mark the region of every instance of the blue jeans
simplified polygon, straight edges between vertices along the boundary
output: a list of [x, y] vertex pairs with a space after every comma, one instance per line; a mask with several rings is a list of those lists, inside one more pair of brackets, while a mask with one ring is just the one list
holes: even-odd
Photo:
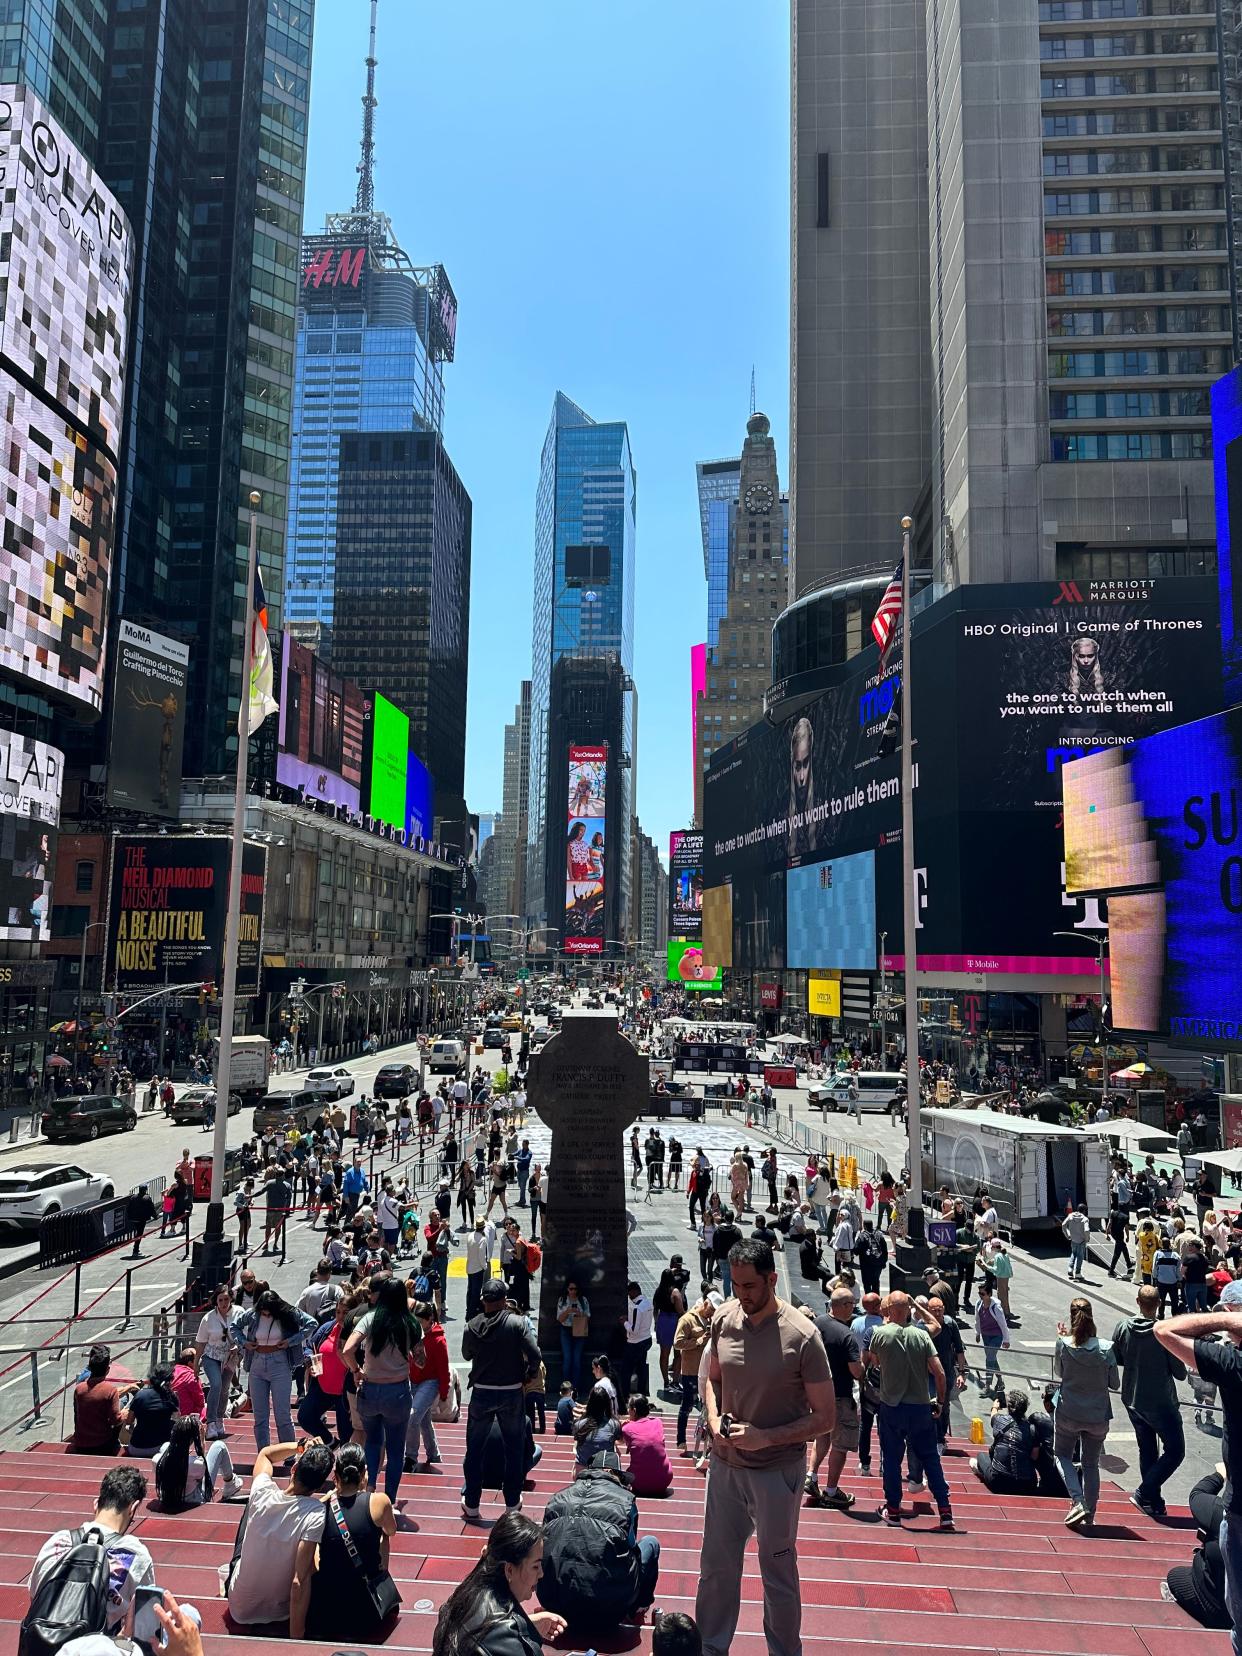
[[586, 1341], [586, 1336], [574, 1337], [568, 1327], [560, 1325], [560, 1336], [562, 1359], [562, 1380], [571, 1383], [576, 1393], [580, 1380], [583, 1352]]
[[721, 1288], [725, 1298], [730, 1298], [732, 1293], [731, 1278], [731, 1266], [726, 1255], [720, 1258], [721, 1282]]
[[515, 1507], [520, 1503], [524, 1472], [526, 1420], [523, 1393], [491, 1387], [477, 1386], [472, 1389], [467, 1417], [466, 1444], [463, 1468], [463, 1503], [468, 1510], [477, 1511], [481, 1495], [485, 1447], [493, 1419], [497, 1421], [501, 1432], [504, 1450], [504, 1474], [502, 1490], [506, 1507]]
[[253, 1412], [253, 1428], [256, 1446], [260, 1451], [270, 1444], [270, 1416], [275, 1414], [279, 1442], [291, 1442], [295, 1438], [291, 1411], [292, 1371], [288, 1356], [284, 1351], [253, 1354], [249, 1379], [249, 1390]]
[[681, 1402], [678, 1415], [676, 1441], [678, 1448], [686, 1445], [689, 1417], [698, 1405], [697, 1373], [680, 1376]]
[[358, 1413], [365, 1431], [365, 1450], [369, 1488], [377, 1488], [381, 1448], [386, 1452], [384, 1492], [394, 1503], [403, 1471], [407, 1427], [411, 1409], [411, 1388], [408, 1380], [387, 1383], [364, 1381], [358, 1392]]
[[939, 1509], [943, 1511], [950, 1508], [950, 1492], [941, 1466], [938, 1441], [931, 1406], [909, 1403], [890, 1405], [881, 1403], [877, 1415], [881, 1455], [881, 1466], [885, 1503], [892, 1512], [900, 1509], [902, 1494], [902, 1461], [907, 1448], [915, 1456]]
[[639, 1580], [638, 1595], [634, 1608], [639, 1609], [648, 1607], [653, 1603], [658, 1577], [658, 1567], [660, 1552], [660, 1544], [657, 1538], [649, 1536], [639, 1539], [637, 1544], [639, 1555]]
[[990, 1383], [992, 1377], [1000, 1378], [998, 1354], [1002, 1346], [1002, 1337], [998, 1334], [985, 1334], [981, 1336], [985, 1358], [985, 1372], [986, 1380]]
[[1219, 1542], [1225, 1571], [1225, 1599], [1232, 1623], [1232, 1641], [1234, 1656], [1242, 1656], [1242, 1516], [1227, 1512], [1222, 1519], [1219, 1535]]
[[1086, 1259], [1086, 1243], [1070, 1243], [1070, 1276], [1080, 1275], [1085, 1265]]
[[439, 1383], [433, 1377], [420, 1382], [413, 1388], [411, 1409], [406, 1434], [406, 1453], [417, 1460], [420, 1437], [428, 1462], [438, 1462], [441, 1458], [430, 1412], [439, 1394]]
[[1208, 1305], [1206, 1283], [1198, 1283], [1186, 1281], [1183, 1285], [1186, 1303], [1186, 1312], [1190, 1314], [1207, 1311]]
[[517, 1171], [518, 1191], [518, 1205], [526, 1206], [526, 1195], [529, 1176], [529, 1168], [523, 1169], [519, 1167]]
[[220, 1361], [204, 1354], [202, 1358], [202, 1366], [208, 1382], [206, 1425], [208, 1429], [223, 1425], [227, 1395]]
[[1175, 1406], [1165, 1411], [1142, 1414], [1130, 1407], [1128, 1412], [1136, 1434], [1141, 1478], [1137, 1492], [1143, 1499], [1158, 1506], [1163, 1505], [1162, 1486], [1185, 1459], [1185, 1438], [1179, 1409]]

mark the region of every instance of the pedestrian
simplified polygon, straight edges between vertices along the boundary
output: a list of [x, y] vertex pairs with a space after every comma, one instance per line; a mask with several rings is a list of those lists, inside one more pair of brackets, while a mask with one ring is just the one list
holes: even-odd
[[[1099, 1463], [1112, 1413], [1109, 1393], [1120, 1385], [1117, 1364], [1111, 1345], [1099, 1343], [1090, 1300], [1078, 1296], [1070, 1302], [1069, 1323], [1060, 1325], [1052, 1363], [1054, 1377], [1059, 1380], [1054, 1417], [1054, 1452], [1071, 1502], [1064, 1522], [1074, 1530], [1093, 1522], [1100, 1491]], [[1081, 1447], [1081, 1480], [1073, 1454], [1076, 1443]]]
[[1159, 1317], [1163, 1318], [1167, 1303], [1172, 1316], [1179, 1315], [1182, 1268], [1181, 1258], [1170, 1240], [1162, 1239], [1152, 1259], [1151, 1273], [1152, 1283], [1157, 1290], [1159, 1306]]
[[[884, 1499], [879, 1516], [893, 1527], [902, 1523], [902, 1461], [908, 1449], [915, 1458], [937, 1505], [940, 1531], [954, 1531], [949, 1488], [942, 1468], [935, 1422], [936, 1415], [947, 1407], [947, 1379], [928, 1329], [911, 1321], [911, 1300], [905, 1292], [895, 1291], [888, 1298], [885, 1323], [871, 1331], [863, 1360], [878, 1370], [878, 1419]], [[931, 1397], [929, 1380], [936, 1390]]]
[[1004, 1385], [999, 1367], [998, 1352], [1009, 1348], [1009, 1329], [1003, 1308], [985, 1282], [978, 1290], [975, 1314], [975, 1334], [984, 1349], [985, 1367], [984, 1394], [1003, 1395]]
[[734, 1637], [740, 1609], [743, 1558], [751, 1534], [756, 1536], [764, 1600], [764, 1628], [769, 1656], [801, 1656], [801, 1596], [796, 1547], [807, 1441], [832, 1431], [835, 1419], [831, 1376], [822, 1340], [810, 1319], [777, 1297], [774, 1255], [768, 1245], [749, 1239], [735, 1245], [731, 1262], [734, 1296], [712, 1318], [706, 1370], [705, 1415], [711, 1442], [696, 1611], [705, 1656], [726, 1656]]
[[864, 1218], [861, 1232], [856, 1240], [855, 1247], [864, 1294], [879, 1291], [883, 1269], [888, 1259], [888, 1245], [885, 1237], [878, 1232], [872, 1219]]
[[1118, 1321], [1111, 1344], [1122, 1375], [1121, 1396], [1135, 1430], [1139, 1454], [1140, 1482], [1130, 1498], [1134, 1505], [1152, 1517], [1162, 1517], [1166, 1510], [1161, 1488], [1185, 1458], [1185, 1439], [1175, 1381], [1187, 1379], [1186, 1365], [1156, 1341], [1154, 1331], [1161, 1298], [1155, 1287], [1143, 1286], [1137, 1293], [1138, 1315]]
[[543, 1203], [543, 1170], [540, 1163], [536, 1162], [532, 1164], [528, 1190], [528, 1196], [531, 1216], [530, 1241], [539, 1241], [540, 1214]]
[[462, 1516], [468, 1521], [478, 1521], [485, 1448], [493, 1421], [499, 1426], [504, 1450], [503, 1494], [507, 1515], [520, 1511], [526, 1421], [523, 1397], [524, 1384], [539, 1371], [541, 1355], [525, 1318], [506, 1308], [507, 1288], [503, 1280], [492, 1278], [482, 1286], [482, 1311], [468, 1322], [463, 1334], [462, 1355], [471, 1363], [469, 1404], [463, 1472]]
[[695, 1305], [690, 1307], [679, 1320], [674, 1337], [674, 1349], [678, 1360], [681, 1397], [676, 1434], [676, 1448], [683, 1456], [689, 1453], [686, 1439], [690, 1414], [699, 1407], [698, 1380], [700, 1362], [709, 1337], [711, 1321], [716, 1310], [724, 1303], [723, 1296], [716, 1292], [709, 1292]]
[[652, 1298], [655, 1341], [658, 1349], [662, 1392], [667, 1393], [675, 1376], [673, 1372], [676, 1360], [673, 1354], [674, 1341], [678, 1324], [686, 1309], [686, 1300], [676, 1281], [675, 1273], [672, 1268], [665, 1268]]
[[1082, 1280], [1090, 1229], [1086, 1205], [1081, 1203], [1062, 1221], [1062, 1230], [1069, 1243], [1070, 1255], [1068, 1276], [1072, 1280]]
[[340, 1354], [356, 1385], [358, 1414], [364, 1432], [368, 1489], [377, 1489], [381, 1456], [385, 1457], [384, 1492], [394, 1505], [405, 1462], [406, 1436], [412, 1405], [410, 1367], [426, 1364], [422, 1326], [411, 1313], [405, 1282], [393, 1277], [379, 1282], [373, 1309], [365, 1313], [354, 1326]]
[[1201, 1239], [1191, 1236], [1182, 1255], [1182, 1284], [1185, 1301], [1185, 1310], [1190, 1313], [1207, 1310], [1208, 1296], [1207, 1280], [1208, 1274], [1208, 1264]]
[[1106, 1228], [1113, 1245], [1113, 1253], [1108, 1270], [1109, 1277], [1115, 1277], [1118, 1261], [1124, 1261], [1125, 1274], [1130, 1275], [1133, 1271], [1133, 1264], [1127, 1244], [1130, 1236], [1128, 1207], [1121, 1203], [1119, 1195], [1115, 1190]]
[[557, 1315], [562, 1357], [561, 1381], [571, 1386], [572, 1394], [576, 1395], [581, 1379], [582, 1356], [590, 1328], [590, 1304], [586, 1296], [582, 1295], [575, 1280], [571, 1278], [566, 1281], [563, 1293], [558, 1299]]
[[[854, 1505], [854, 1497], [840, 1487], [840, 1479], [849, 1453], [858, 1449], [860, 1420], [854, 1385], [863, 1378], [861, 1351], [852, 1327], [854, 1304], [852, 1291], [844, 1286], [832, 1290], [828, 1315], [817, 1316], [814, 1321], [824, 1344], [831, 1374], [834, 1395], [835, 1419], [832, 1431], [816, 1438], [810, 1448], [810, 1462], [804, 1487], [811, 1504], [847, 1511]], [[827, 1462], [826, 1483], [822, 1494], [818, 1485], [818, 1472], [826, 1458]]]
[[249, 1354], [249, 1392], [256, 1449], [265, 1450], [270, 1442], [271, 1418], [274, 1413], [280, 1442], [291, 1442], [294, 1436], [291, 1407], [294, 1368], [301, 1363], [304, 1337], [314, 1329], [312, 1321], [286, 1302], [277, 1292], [269, 1288], [260, 1293], [253, 1310], [245, 1312], [238, 1320], [238, 1332], [244, 1351]]
[[154, 1216], [156, 1209], [144, 1186], [139, 1186], [128, 1196], [126, 1204], [126, 1225], [133, 1234], [134, 1242], [131, 1258], [136, 1259], [141, 1257], [140, 1249], [147, 1225]]
[[621, 1397], [623, 1401], [635, 1390], [644, 1395], [649, 1394], [649, 1373], [648, 1360], [651, 1347], [654, 1321], [654, 1308], [651, 1300], [642, 1293], [640, 1283], [631, 1280], [627, 1285], [627, 1305], [621, 1316], [625, 1341], [624, 1360], [625, 1368], [621, 1377]]

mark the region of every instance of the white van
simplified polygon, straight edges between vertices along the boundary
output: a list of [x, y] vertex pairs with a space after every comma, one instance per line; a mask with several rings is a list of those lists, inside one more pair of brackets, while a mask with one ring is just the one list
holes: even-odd
[[852, 1086], [856, 1084], [861, 1112], [885, 1113], [893, 1109], [904, 1092], [905, 1076], [897, 1072], [875, 1071], [861, 1071], [854, 1075], [844, 1071], [811, 1091], [809, 1095], [809, 1104], [822, 1110], [849, 1111]]
[[428, 1050], [428, 1067], [431, 1073], [455, 1073], [466, 1062], [466, 1049], [462, 1042], [454, 1039], [445, 1038], [434, 1041]]

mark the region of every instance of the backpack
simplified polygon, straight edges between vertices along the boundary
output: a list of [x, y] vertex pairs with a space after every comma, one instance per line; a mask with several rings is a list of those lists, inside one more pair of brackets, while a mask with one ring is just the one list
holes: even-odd
[[425, 1274], [421, 1274], [414, 1279], [414, 1294], [416, 1298], [425, 1301], [433, 1301], [433, 1288], [430, 1278]]
[[542, 1250], [540, 1245], [533, 1241], [528, 1241], [525, 1250], [525, 1262], [528, 1275], [533, 1276], [539, 1272], [542, 1262]]
[[89, 1633], [104, 1633], [107, 1619], [110, 1564], [106, 1544], [98, 1539], [87, 1540], [87, 1526], [71, 1532], [69, 1550], [48, 1572], [34, 1595], [19, 1634], [19, 1656], [52, 1656], [72, 1640]]

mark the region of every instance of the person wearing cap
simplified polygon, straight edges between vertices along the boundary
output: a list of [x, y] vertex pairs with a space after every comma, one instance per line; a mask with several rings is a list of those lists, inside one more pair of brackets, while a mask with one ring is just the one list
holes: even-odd
[[508, 1287], [501, 1278], [493, 1278], [484, 1283], [481, 1292], [482, 1311], [467, 1322], [463, 1335], [462, 1354], [471, 1364], [463, 1482], [462, 1513], [469, 1522], [478, 1520], [484, 1455], [493, 1419], [497, 1422], [505, 1448], [504, 1500], [507, 1512], [520, 1511], [523, 1474], [523, 1439], [525, 1427], [524, 1384], [540, 1371], [541, 1354], [525, 1317], [507, 1308]]
[[1180, 1315], [1155, 1324], [1154, 1338], [1192, 1373], [1217, 1384], [1224, 1420], [1222, 1451], [1228, 1498], [1219, 1531], [1219, 1543], [1224, 1567], [1226, 1604], [1231, 1618], [1234, 1656], [1242, 1656], [1242, 1349], [1242, 1281], [1229, 1283], [1223, 1290], [1215, 1312]]
[[496, 1238], [496, 1227], [488, 1220], [478, 1216], [474, 1222], [474, 1230], [466, 1239], [465, 1260], [467, 1282], [466, 1313], [467, 1321], [477, 1315], [480, 1309], [482, 1287], [490, 1275], [492, 1254]]
[[74, 1430], [67, 1444], [68, 1451], [75, 1453], [117, 1455], [120, 1451], [119, 1432], [123, 1417], [121, 1388], [107, 1378], [111, 1362], [110, 1348], [103, 1343], [90, 1347], [85, 1377], [75, 1386], [73, 1397]]
[[545, 1511], [543, 1573], [536, 1592], [543, 1607], [564, 1617], [572, 1635], [594, 1635], [613, 1629], [653, 1603], [657, 1580], [660, 1545], [655, 1537], [638, 1538], [638, 1505], [624, 1483], [620, 1459], [615, 1450], [603, 1450], [579, 1473], [572, 1484], [552, 1496]]

